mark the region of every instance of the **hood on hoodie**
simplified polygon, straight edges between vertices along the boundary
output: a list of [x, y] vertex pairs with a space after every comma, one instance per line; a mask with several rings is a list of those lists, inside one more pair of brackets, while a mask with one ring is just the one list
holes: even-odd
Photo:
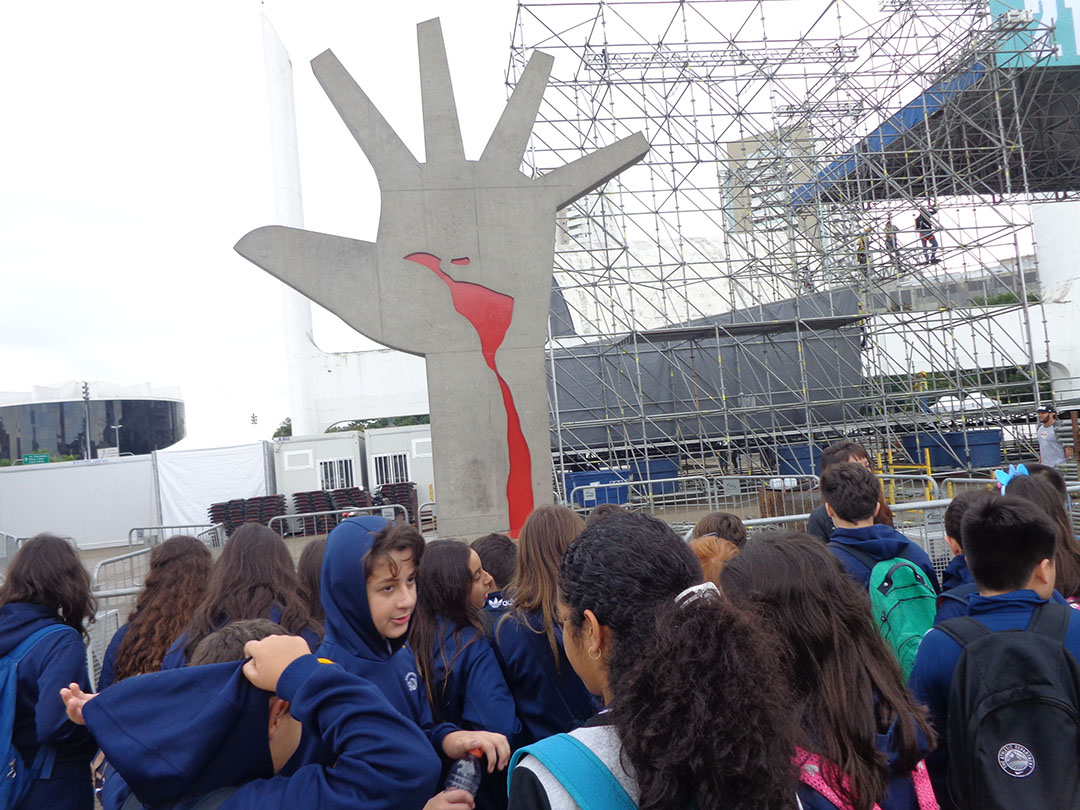
[[892, 527], [885, 524], [876, 524], [871, 526], [851, 529], [839, 527], [835, 528], [829, 542], [845, 545], [855, 545], [860, 550], [880, 560], [892, 559], [901, 555], [902, 551], [908, 547], [911, 541]]
[[269, 702], [272, 693], [254, 687], [242, 674], [243, 661], [237, 661], [147, 674], [126, 679], [101, 692], [83, 708], [86, 723], [110, 763], [144, 805], [175, 802], [204, 795], [215, 790], [273, 776], [274, 770], [268, 742]]
[[23, 602], [13, 602], [0, 607], [0, 657], [8, 655], [25, 639], [40, 628], [62, 621], [56, 609], [35, 603]]
[[359, 658], [373, 660], [387, 660], [406, 643], [404, 637], [390, 640], [383, 637], [374, 626], [370, 612], [363, 569], [363, 559], [371, 549], [377, 534], [390, 525], [387, 519], [376, 516], [361, 516], [346, 519], [329, 533], [323, 561], [321, 583], [321, 599], [326, 612], [324, 643]]

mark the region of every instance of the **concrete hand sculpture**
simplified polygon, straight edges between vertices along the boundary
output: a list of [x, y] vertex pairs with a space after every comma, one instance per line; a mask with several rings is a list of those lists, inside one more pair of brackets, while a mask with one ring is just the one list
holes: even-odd
[[264, 227], [247, 234], [235, 247], [241, 255], [331, 311], [361, 333], [386, 346], [426, 358], [440, 535], [460, 535], [519, 529], [534, 505], [551, 501], [549, 417], [544, 353], [552, 278], [556, 212], [643, 158], [649, 146], [638, 133], [537, 178], [526, 177], [519, 168], [551, 69], [552, 57], [537, 51], [532, 56], [478, 162], [465, 158], [440, 25], [437, 19], [418, 25], [426, 162], [420, 164], [330, 50], [311, 61], [317, 79], [374, 168], [381, 191], [381, 212], [376, 243], [284, 227]]

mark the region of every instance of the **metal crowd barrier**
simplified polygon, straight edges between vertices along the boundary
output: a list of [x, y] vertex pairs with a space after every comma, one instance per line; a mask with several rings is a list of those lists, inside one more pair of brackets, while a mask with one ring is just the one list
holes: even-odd
[[[273, 530], [284, 536], [312, 536], [326, 534], [340, 522], [339, 518], [344, 514], [375, 513], [396, 521], [400, 515], [408, 523], [408, 509], [400, 504], [387, 504], [382, 506], [356, 507], [325, 511], [275, 516], [266, 524]], [[295, 528], [299, 522], [299, 528]]]
[[436, 501], [428, 501], [419, 505], [417, 509], [417, 528], [421, 533], [428, 532], [437, 532], [437, 524]]
[[90, 677], [90, 683], [91, 691], [96, 691], [106, 651], [113, 636], [118, 630], [120, 626], [119, 610], [115, 608], [99, 609], [95, 616], [95, 621], [88, 627], [87, 658], [87, 666]]
[[[578, 509], [589, 509], [601, 503], [619, 501], [618, 495], [612, 500], [605, 501], [597, 495], [598, 491], [627, 490], [626, 506], [636, 509], [644, 509], [654, 514], [664, 510], [703, 506], [710, 511], [716, 511], [716, 501], [713, 489], [707, 476], [702, 475], [619, 481], [575, 486], [568, 496], [568, 506]], [[677, 490], [665, 492], [664, 489], [673, 489], [672, 484], [676, 485]]]
[[120, 555], [100, 560], [95, 566], [92, 576], [92, 588], [95, 592], [104, 585], [110, 588], [140, 588], [149, 567], [149, 558], [152, 548], [147, 547]]
[[189, 525], [180, 525], [141, 527], [132, 528], [129, 532], [128, 539], [129, 548], [138, 545], [157, 545], [173, 536], [182, 535], [194, 536], [205, 544], [213, 548], [218, 548], [222, 546], [227, 536], [224, 525], [220, 524], [191, 524]]

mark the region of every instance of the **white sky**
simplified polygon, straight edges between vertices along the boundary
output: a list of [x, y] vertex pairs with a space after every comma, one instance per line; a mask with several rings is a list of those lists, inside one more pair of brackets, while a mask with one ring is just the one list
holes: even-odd
[[[372, 171], [311, 74], [308, 60], [330, 47], [418, 156], [423, 154], [415, 23], [441, 16], [468, 157], [477, 157], [506, 100], [504, 77], [516, 7], [513, 0], [400, 1], [385, 3], [336, 0], [195, 0], [181, 4], [123, 0], [90, 3], [37, 1], [0, 3], [0, 292], [0, 390], [15, 391], [71, 379], [180, 386], [187, 408], [188, 448], [232, 444], [267, 438], [289, 410], [281, 318], [280, 284], [231, 250], [246, 231], [275, 221], [260, 14], [265, 12], [292, 56], [306, 228], [371, 240], [377, 227], [378, 191]], [[347, 350], [360, 344], [360, 337], [327, 313], [316, 316], [316, 337], [325, 350]]]

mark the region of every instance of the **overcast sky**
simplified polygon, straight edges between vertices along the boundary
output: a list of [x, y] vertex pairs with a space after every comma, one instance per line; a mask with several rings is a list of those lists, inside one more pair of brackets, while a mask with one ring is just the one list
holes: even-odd
[[[249, 230], [275, 221], [260, 14], [269, 18], [292, 56], [306, 228], [373, 240], [378, 219], [378, 191], [372, 171], [310, 72], [309, 59], [330, 47], [418, 156], [423, 154], [415, 23], [440, 15], [461, 118], [467, 157], [477, 158], [506, 100], [505, 75], [516, 6], [513, 0], [402, 1], [394, 2], [199, 0], [182, 4], [135, 2], [38, 2], [0, 4], [0, 154], [4, 158], [0, 184], [0, 390], [15, 391], [71, 379], [178, 386], [187, 405], [188, 448], [232, 444], [268, 437], [288, 411], [279, 282], [235, 254], [231, 246]], [[316, 318], [316, 338], [325, 350], [348, 350], [361, 339], [325, 312]]]

